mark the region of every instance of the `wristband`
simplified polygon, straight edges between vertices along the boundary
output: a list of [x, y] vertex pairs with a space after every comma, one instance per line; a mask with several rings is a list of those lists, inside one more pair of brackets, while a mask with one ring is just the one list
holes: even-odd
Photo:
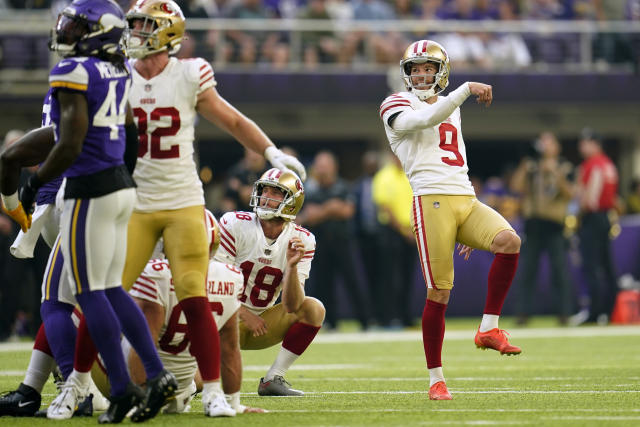
[[0, 194], [4, 207], [9, 211], [13, 211], [17, 208], [19, 204], [18, 191], [17, 191], [10, 195], [8, 195]]

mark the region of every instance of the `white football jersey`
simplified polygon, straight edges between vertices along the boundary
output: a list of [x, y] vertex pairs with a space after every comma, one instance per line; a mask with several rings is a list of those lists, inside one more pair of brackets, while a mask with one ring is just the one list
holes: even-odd
[[[389, 96], [382, 103], [379, 111], [391, 149], [401, 161], [405, 173], [409, 179], [414, 195], [438, 194], [449, 195], [474, 195], [475, 193], [468, 176], [468, 168], [466, 151], [461, 128], [461, 119], [459, 107], [443, 122], [434, 127], [415, 131], [397, 131], [388, 124], [389, 117], [408, 109], [418, 110], [430, 106], [411, 92], [401, 92]], [[436, 103], [444, 102], [445, 96], [438, 96]]]
[[221, 235], [220, 245], [215, 256], [215, 260], [237, 266], [242, 270], [245, 279], [243, 293], [240, 298], [241, 303], [253, 312], [259, 314], [275, 304], [282, 290], [282, 281], [287, 264], [286, 253], [289, 240], [293, 237], [299, 237], [304, 245], [305, 249], [305, 254], [297, 266], [298, 278], [302, 286], [309, 275], [312, 261], [315, 251], [315, 237], [312, 233], [292, 222], [286, 222], [283, 231], [273, 243], [269, 243], [263, 232], [259, 219], [255, 213], [247, 212], [228, 212], [221, 217], [219, 224]]
[[[190, 343], [186, 336], [187, 328], [186, 318], [181, 308], [173, 286], [168, 260], [164, 259], [150, 260], [130, 291], [131, 296], [161, 304], [165, 309], [165, 318], [159, 336], [158, 348], [159, 354], [164, 366], [176, 376], [179, 384], [177, 395], [190, 386], [197, 367], [196, 359], [189, 352]], [[207, 294], [211, 309], [219, 331], [228, 320], [240, 307], [239, 297], [243, 287], [243, 275], [235, 266], [212, 261], [209, 264], [207, 283]]]
[[137, 184], [138, 199], [135, 209], [139, 211], [150, 211], [175, 209], [204, 204], [202, 184], [199, 178], [193, 156], [194, 124], [197, 116], [196, 107], [198, 94], [216, 85], [211, 65], [202, 58], [180, 60], [172, 57], [163, 71], [158, 75], [148, 80], [142, 77], [135, 69], [135, 61], [131, 62], [133, 82], [129, 98], [140, 136], [138, 158], [133, 176]]

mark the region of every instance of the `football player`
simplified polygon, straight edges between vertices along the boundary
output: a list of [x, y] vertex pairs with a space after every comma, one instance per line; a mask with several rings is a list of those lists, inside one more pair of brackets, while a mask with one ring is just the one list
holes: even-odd
[[[145, 419], [156, 414], [165, 398], [155, 399], [131, 383], [122, 353], [117, 348], [121, 331], [127, 336], [143, 359], [150, 380], [148, 389], [164, 396], [173, 394], [177, 385], [171, 373], [163, 369], [142, 313], [120, 285], [124, 261], [123, 249], [126, 245], [126, 228], [135, 200], [135, 185], [123, 161], [125, 149], [125, 121], [128, 107], [127, 100], [131, 82], [131, 71], [119, 47], [120, 39], [125, 27], [124, 12], [111, 0], [76, 0], [60, 13], [50, 44], [51, 49], [65, 57], [51, 71], [49, 79], [51, 90], [51, 118], [54, 128], [56, 143], [38, 170], [20, 190], [20, 201], [28, 214], [38, 191], [43, 185], [62, 174], [66, 179], [59, 245], [64, 256], [67, 276], [76, 299], [84, 312], [87, 326], [106, 364], [113, 393], [109, 409], [98, 418], [101, 423], [116, 423], [121, 421], [133, 406], [141, 404], [132, 419]], [[58, 419], [70, 417], [91, 378], [87, 373], [80, 376], [74, 371], [67, 379], [61, 393], [48, 408], [47, 417]]]
[[[164, 412], [169, 413], [179, 413], [188, 411], [190, 402], [196, 389], [196, 383], [201, 383], [195, 358], [189, 353], [190, 341], [186, 333], [187, 325], [173, 285], [171, 272], [168, 261], [159, 253], [159, 258], [150, 260], [142, 274], [134, 284], [130, 293], [145, 315], [153, 337], [158, 344], [160, 356], [164, 364], [178, 379], [178, 388], [175, 399], [170, 402]], [[241, 358], [238, 337], [237, 311], [240, 306], [239, 298], [243, 285], [243, 275], [236, 267], [210, 260], [206, 288], [210, 308], [220, 332], [221, 348], [221, 368], [222, 385], [225, 395], [219, 394], [216, 413], [221, 416], [232, 416], [236, 413], [255, 412], [265, 412], [261, 409], [247, 407], [240, 404], [240, 391], [242, 376]], [[145, 381], [145, 374], [139, 358], [124, 339], [124, 351], [128, 356], [130, 373], [135, 382], [140, 384]], [[206, 210], [207, 235], [211, 258], [219, 246], [220, 236], [217, 221], [211, 212]], [[108, 394], [108, 384], [100, 365], [96, 364], [93, 375], [101, 390]]]
[[429, 398], [433, 400], [450, 400], [451, 396], [447, 389], [442, 369], [441, 354], [445, 325], [445, 313], [453, 283], [454, 272], [452, 255], [457, 241], [460, 254], [467, 260], [474, 247], [496, 254], [488, 276], [488, 292], [482, 320], [475, 337], [475, 344], [480, 348], [492, 348], [503, 354], [518, 354], [522, 351], [508, 342], [505, 332], [498, 327], [498, 319], [506, 296], [515, 274], [520, 247], [520, 239], [508, 222], [498, 213], [478, 200], [468, 177], [468, 165], [461, 127], [460, 106], [469, 96], [474, 95], [479, 103], [489, 106], [492, 101], [492, 86], [483, 83], [466, 82], [446, 96], [441, 95], [449, 83], [450, 66], [448, 54], [441, 45], [429, 40], [420, 40], [408, 46], [400, 63], [401, 74], [407, 90], [387, 97], [382, 103], [379, 112], [392, 150], [400, 160], [411, 185], [414, 195], [412, 218], [424, 279], [427, 286], [427, 298], [422, 318], [423, 341], [430, 377]]
[[[300, 178], [293, 172], [272, 168], [264, 173], [254, 184], [250, 204], [255, 212], [229, 212], [222, 216], [220, 221], [221, 239], [220, 248], [214, 257], [218, 261], [234, 265], [243, 271], [244, 279], [244, 290], [240, 298], [242, 305], [239, 311], [240, 347], [244, 350], [259, 350], [282, 342], [282, 347], [271, 367], [259, 383], [258, 394], [262, 396], [298, 396], [304, 393], [293, 388], [284, 378], [285, 373], [295, 361], [308, 347], [321, 327], [325, 316], [325, 308], [319, 300], [305, 295], [304, 284], [309, 275], [315, 248], [315, 237], [307, 230], [297, 225], [293, 221], [303, 205], [304, 191]], [[281, 295], [281, 303], [275, 303]]]
[[171, 266], [175, 290], [186, 319], [191, 342], [191, 351], [197, 361], [203, 380], [203, 406], [206, 415], [216, 415], [217, 407], [213, 402], [220, 393], [220, 348], [218, 331], [211, 313], [204, 286], [208, 267], [208, 255], [204, 222], [204, 197], [193, 156], [194, 123], [198, 113], [230, 134], [244, 146], [264, 155], [272, 164], [293, 169], [304, 175], [304, 168], [298, 160], [279, 151], [258, 126], [226, 102], [215, 90], [216, 83], [211, 65], [201, 58], [179, 60], [172, 56], [179, 50], [184, 35], [185, 19], [178, 5], [170, 0], [139, 0], [126, 15], [128, 26], [124, 41], [127, 55], [131, 58], [133, 81], [129, 98], [138, 127], [140, 140], [137, 166], [133, 176], [137, 185], [137, 198], [128, 228], [126, 261], [122, 278], [124, 289], [130, 289], [146, 265], [159, 238], [163, 236], [165, 253]]

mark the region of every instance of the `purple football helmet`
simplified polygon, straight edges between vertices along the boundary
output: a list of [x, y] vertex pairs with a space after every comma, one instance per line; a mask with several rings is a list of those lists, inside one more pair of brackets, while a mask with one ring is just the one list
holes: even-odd
[[120, 40], [126, 25], [124, 13], [118, 4], [112, 0], [75, 0], [60, 13], [56, 26], [52, 29], [49, 44], [50, 50], [56, 51], [64, 57], [75, 56], [96, 56], [102, 53], [121, 55]]

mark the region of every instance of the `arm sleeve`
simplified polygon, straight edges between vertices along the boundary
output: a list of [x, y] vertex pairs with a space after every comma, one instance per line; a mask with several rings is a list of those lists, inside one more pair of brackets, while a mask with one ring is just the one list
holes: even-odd
[[468, 97], [471, 93], [467, 81], [459, 87], [444, 98], [443, 102], [432, 104], [418, 110], [408, 109], [404, 109], [393, 121], [392, 126], [395, 131], [410, 131], [424, 129], [436, 126], [452, 114]]

